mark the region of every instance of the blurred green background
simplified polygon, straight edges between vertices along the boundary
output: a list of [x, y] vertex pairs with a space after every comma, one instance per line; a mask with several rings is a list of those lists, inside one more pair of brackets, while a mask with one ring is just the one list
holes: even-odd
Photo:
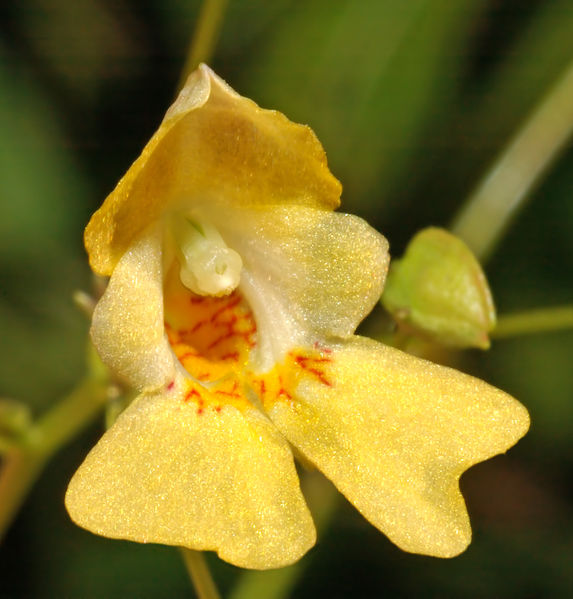
[[[573, 57], [573, 3], [569, 0], [406, 0], [231, 0], [211, 66], [243, 95], [313, 127], [325, 147], [332, 170], [344, 185], [343, 209], [363, 216], [388, 237], [394, 255], [400, 255], [410, 237], [424, 225], [447, 225], [498, 152]], [[0, 33], [0, 396], [24, 399], [38, 415], [72, 387], [83, 372], [88, 323], [72, 303], [74, 289], [90, 289], [90, 276], [82, 246], [82, 230], [90, 215], [137, 156], [173, 98], [200, 6], [198, 0], [21, 0], [1, 4]], [[533, 424], [530, 433], [511, 453], [474, 468], [461, 479], [473, 523], [475, 541], [461, 558], [445, 561], [401, 553], [343, 501], [333, 524], [305, 559], [305, 572], [293, 588], [293, 597], [571, 597], [573, 592], [573, 331], [495, 342], [489, 353], [465, 352], [461, 366], [515, 395], [530, 409]], [[192, 592], [176, 550], [101, 539], [71, 525], [61, 501], [68, 479], [101, 432], [103, 424], [97, 423], [50, 462], [0, 549], [0, 597], [187, 597]], [[499, 313], [573, 302], [573, 150], [567, 149], [539, 185], [486, 266]], [[213, 572], [225, 595], [240, 574], [237, 569], [212, 559]]]

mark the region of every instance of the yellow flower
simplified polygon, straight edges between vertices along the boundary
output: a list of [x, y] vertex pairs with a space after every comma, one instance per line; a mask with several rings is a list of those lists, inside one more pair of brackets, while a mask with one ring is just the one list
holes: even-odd
[[85, 238], [93, 271], [112, 278], [93, 316], [92, 338], [104, 362], [142, 392], [90, 453], [70, 483], [65, 502], [73, 520], [93, 532], [110, 537], [217, 551], [220, 557], [238, 566], [263, 569], [284, 566], [297, 560], [315, 543], [315, 530], [299, 486], [292, 448], [323, 472], [372, 524], [405, 551], [444, 557], [455, 556], [469, 544], [471, 530], [457, 480], [467, 467], [508, 449], [528, 428], [528, 412], [511, 397], [479, 380], [352, 334], [380, 296], [388, 264], [387, 241], [358, 217], [332, 212], [339, 205], [340, 185], [328, 170], [323, 149], [310, 128], [289, 122], [282, 114], [262, 109], [237, 94], [204, 65], [193, 74], [148, 145], [88, 225]]

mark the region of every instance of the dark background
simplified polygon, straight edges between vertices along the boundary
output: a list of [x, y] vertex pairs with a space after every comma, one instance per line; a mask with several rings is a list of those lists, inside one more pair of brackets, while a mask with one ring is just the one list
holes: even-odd
[[[241, 94], [313, 127], [326, 149], [331, 169], [344, 185], [343, 210], [362, 215], [389, 238], [393, 255], [400, 255], [410, 237], [423, 225], [447, 226], [486, 168], [573, 57], [573, 5], [570, 0], [407, 0], [231, 0], [211, 66]], [[38, 415], [71, 388], [83, 372], [87, 322], [70, 300], [74, 289], [90, 289], [90, 276], [81, 241], [83, 226], [154, 132], [174, 94], [200, 6], [196, 0], [26, 0], [3, 3], [0, 13], [0, 395], [24, 399]], [[473, 468], [461, 481], [472, 517], [475, 539], [465, 555], [447, 562], [400, 552], [343, 501], [328, 533], [323, 534], [294, 590], [293, 597], [572, 597], [573, 584], [573, 331], [495, 342], [489, 353], [466, 352], [461, 366], [515, 395], [529, 408], [533, 424], [529, 435], [509, 454]], [[105, 540], [72, 526], [61, 501], [68, 479], [103, 429], [98, 422], [51, 461], [0, 549], [0, 597], [142, 597], [185, 597], [191, 594], [185, 572], [175, 549]], [[573, 301], [573, 150], [568, 147], [535, 191], [486, 266], [499, 313]], [[214, 559], [211, 565], [224, 593], [232, 586], [240, 571]]]

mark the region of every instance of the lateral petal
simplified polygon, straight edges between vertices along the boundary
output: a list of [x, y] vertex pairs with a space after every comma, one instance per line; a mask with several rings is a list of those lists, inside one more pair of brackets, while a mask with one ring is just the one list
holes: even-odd
[[158, 226], [154, 226], [134, 243], [122, 257], [114, 270], [105, 292], [95, 308], [91, 329], [92, 340], [100, 356], [106, 365], [132, 385], [139, 389], [159, 387], [173, 377], [175, 357], [169, 346], [164, 330], [163, 306], [161, 236]]
[[252, 409], [242, 412], [228, 405], [219, 411], [208, 409], [198, 411], [192, 401], [186, 403], [178, 392], [143, 394], [121, 416], [90, 453], [71, 481], [66, 496], [66, 506], [73, 520], [82, 527], [107, 537], [182, 546], [198, 550], [215, 550], [222, 559], [241, 567], [260, 569], [283, 567], [299, 559], [315, 542], [314, 525], [301, 493], [290, 449], [285, 440], [263, 415]]
[[291, 443], [329, 478], [365, 517], [405, 551], [443, 557], [455, 556], [465, 549], [471, 537], [468, 515], [458, 485], [460, 474], [472, 465], [507, 450], [527, 431], [529, 420], [526, 409], [507, 394], [479, 380], [454, 370], [428, 362], [367, 339], [357, 337], [349, 342], [335, 345], [331, 354], [321, 360], [297, 356], [282, 378], [290, 400], [267, 402], [270, 417]]

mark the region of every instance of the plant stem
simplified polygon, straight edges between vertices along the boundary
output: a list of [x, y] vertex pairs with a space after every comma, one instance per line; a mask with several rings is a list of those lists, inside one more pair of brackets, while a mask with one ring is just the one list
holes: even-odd
[[506, 338], [529, 334], [539, 333], [573, 328], [573, 305], [538, 309], [500, 316], [497, 325], [490, 335], [494, 338]]
[[43, 467], [56, 451], [77, 434], [83, 427], [87, 425], [104, 406], [107, 394], [107, 385], [100, 379], [87, 379], [82, 382], [65, 398], [58, 403], [37, 423], [32, 425], [16, 446], [4, 455], [2, 469], [0, 473], [0, 541], [13, 520], [31, 487], [39, 475]]
[[[307, 557], [290, 566], [274, 570], [264, 571], [246, 571], [242, 574], [230, 595], [230, 599], [250, 599], [261, 597], [268, 599], [285, 599], [290, 596], [294, 587], [309, 566], [309, 558]], [[338, 504], [339, 494], [332, 484], [320, 474], [315, 472], [307, 472], [301, 477], [301, 482], [305, 496], [311, 509], [319, 536], [326, 531], [334, 515]]]
[[184, 548], [180, 549], [187, 571], [195, 589], [199, 599], [219, 599], [220, 596], [211, 575], [203, 553], [202, 552]]
[[570, 63], [561, 78], [548, 93], [526, 123], [505, 149], [457, 215], [450, 230], [466, 242], [478, 257], [483, 260], [488, 257], [518, 209], [522, 207], [531, 190], [573, 132], [573, 63]]
[[228, 0], [204, 0], [201, 7], [196, 27], [189, 47], [179, 83], [178, 89], [182, 88], [188, 76], [200, 63], [210, 61], [213, 52], [219, 37], [221, 27], [227, 6]]

